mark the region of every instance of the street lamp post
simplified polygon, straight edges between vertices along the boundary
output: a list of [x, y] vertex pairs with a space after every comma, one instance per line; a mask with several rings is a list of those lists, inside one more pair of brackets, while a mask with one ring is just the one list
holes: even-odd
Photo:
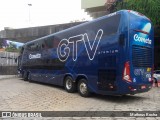
[[29, 10], [29, 26], [30, 24], [31, 20], [31, 16], [30, 13], [31, 15], [30, 11], [31, 12], [30, 8], [32, 5], [33, 4], [28, 4]]

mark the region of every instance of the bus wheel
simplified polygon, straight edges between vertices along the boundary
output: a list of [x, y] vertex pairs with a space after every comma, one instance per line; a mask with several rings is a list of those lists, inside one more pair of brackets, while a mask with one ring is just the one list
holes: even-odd
[[31, 80], [31, 73], [29, 71], [28, 76], [28, 78], [27, 78], [29, 82], [33, 82]]
[[28, 79], [28, 72], [25, 71], [24, 74], [23, 79], [24, 77], [24, 81], [27, 81]]
[[68, 76], [65, 78], [64, 86], [66, 91], [70, 93], [71, 93], [75, 92], [76, 88], [76, 85], [73, 81], [72, 77]]
[[89, 97], [90, 95], [90, 93], [88, 89], [87, 80], [85, 79], [80, 79], [78, 83], [78, 90], [79, 94], [83, 97]]
[[155, 87], [158, 87], [158, 83], [156, 78], [154, 78], [154, 81]]

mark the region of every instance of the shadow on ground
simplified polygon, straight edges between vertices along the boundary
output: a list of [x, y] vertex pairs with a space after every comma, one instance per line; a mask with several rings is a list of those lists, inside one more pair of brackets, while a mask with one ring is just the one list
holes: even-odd
[[149, 98], [142, 96], [139, 95], [141, 94], [137, 95], [139, 94], [135, 95], [128, 95], [118, 96], [106, 95], [102, 95], [94, 94], [93, 93], [92, 98], [103, 101], [109, 101], [117, 103], [123, 103], [130, 102], [128, 103], [138, 102], [146, 99], [150, 99]]
[[[140, 95], [144, 93], [142, 93], [133, 95], [124, 95], [120, 96], [108, 95], [101, 95], [93, 93], [92, 93], [90, 97], [88, 98], [91, 99], [96, 99], [102, 101], [109, 101], [117, 103], [122, 103], [131, 102], [129, 103], [141, 101], [146, 99], [150, 99], [147, 97], [142, 96]], [[64, 87], [62, 86], [55, 85], [51, 84], [43, 83], [35, 81], [31, 81], [31, 83], [36, 84], [45, 85], [43, 86], [53, 87], [59, 90], [64, 91], [65, 91]], [[76, 90], [76, 93], [70, 93], [73, 94], [78, 94]], [[25, 79], [19, 78], [19, 80], [23, 80]], [[26, 82], [28, 82], [27, 80]]]

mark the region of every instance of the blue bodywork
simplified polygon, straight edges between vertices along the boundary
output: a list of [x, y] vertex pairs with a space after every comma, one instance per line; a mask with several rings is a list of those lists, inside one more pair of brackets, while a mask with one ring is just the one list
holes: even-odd
[[[82, 24], [41, 38], [35, 40], [30, 42], [26, 43], [20, 57], [19, 71], [23, 74], [28, 74], [30, 80], [36, 81], [63, 86], [64, 78], [67, 76], [71, 76], [76, 84], [80, 78], [86, 78], [90, 92], [94, 92], [100, 94], [108, 95], [119, 94], [117, 95], [129, 94], [133, 94], [147, 91], [151, 88], [152, 82], [151, 82], [153, 62], [153, 47], [154, 43], [153, 38], [153, 29], [150, 20], [146, 17], [134, 11], [122, 10]], [[128, 82], [123, 79], [124, 65], [128, 61], [130, 65], [130, 73], [132, 82]]]

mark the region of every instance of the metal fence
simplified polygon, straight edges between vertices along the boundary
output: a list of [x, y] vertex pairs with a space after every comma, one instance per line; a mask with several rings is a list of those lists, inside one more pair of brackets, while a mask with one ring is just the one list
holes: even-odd
[[17, 58], [19, 54], [18, 53], [8, 52], [0, 52], [0, 66], [17, 66]]
[[17, 72], [17, 67], [18, 63], [17, 60], [19, 53], [7, 52], [0, 52], [0, 75], [10, 75], [18, 73]]

